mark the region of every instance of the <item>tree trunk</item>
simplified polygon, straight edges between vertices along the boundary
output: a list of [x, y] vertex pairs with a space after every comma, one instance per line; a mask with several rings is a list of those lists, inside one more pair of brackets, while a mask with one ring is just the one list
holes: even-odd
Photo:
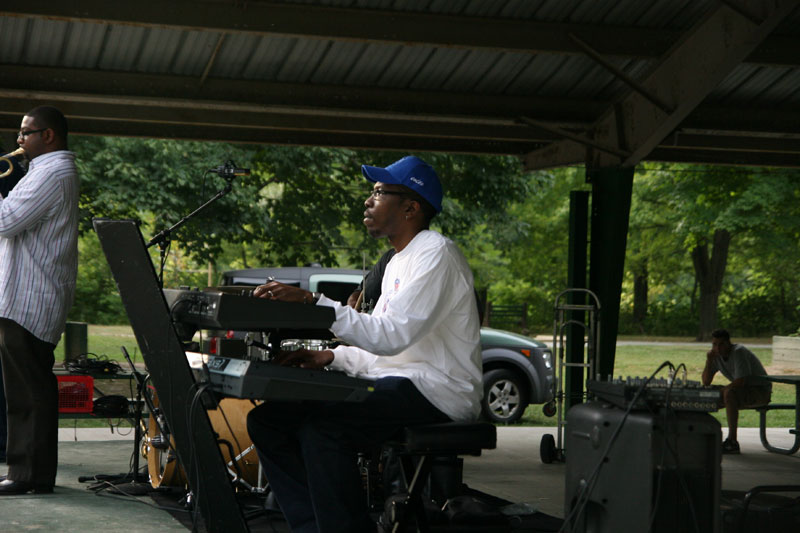
[[646, 262], [639, 271], [634, 273], [633, 288], [633, 318], [634, 322], [639, 329], [641, 333], [645, 332], [644, 323], [647, 315], [648, 305], [648, 270]]
[[698, 244], [691, 253], [696, 279], [700, 290], [699, 305], [699, 325], [697, 341], [710, 341], [711, 333], [717, 326], [717, 308], [728, 257], [731, 234], [726, 230], [716, 230], [713, 237], [713, 248], [709, 257], [708, 243]]

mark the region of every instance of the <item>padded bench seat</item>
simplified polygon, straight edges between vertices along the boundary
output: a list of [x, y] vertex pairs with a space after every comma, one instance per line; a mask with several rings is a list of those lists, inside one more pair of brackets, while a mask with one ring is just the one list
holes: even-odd
[[[414, 524], [418, 532], [424, 533], [430, 531], [422, 497], [423, 491], [430, 477], [434, 460], [439, 457], [453, 457], [461, 455], [480, 455], [483, 449], [494, 449], [496, 445], [496, 428], [493, 424], [482, 422], [449, 422], [409, 427], [405, 428], [400, 439], [386, 444], [387, 447], [393, 448], [399, 457], [407, 489], [405, 494], [391, 496], [386, 502], [386, 515], [391, 526], [391, 531], [407, 531], [407, 527]], [[459, 477], [461, 464], [459, 459], [457, 465]]]
[[481, 422], [451, 422], [447, 423], [432, 424], [406, 428], [401, 446], [408, 453], [418, 454], [469, 455], [480, 455], [482, 449], [494, 449], [496, 445], [496, 428], [493, 424]]

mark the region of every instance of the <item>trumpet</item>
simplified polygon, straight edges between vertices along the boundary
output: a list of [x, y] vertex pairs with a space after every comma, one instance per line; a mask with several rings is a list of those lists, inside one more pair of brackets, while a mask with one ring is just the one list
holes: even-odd
[[5, 178], [13, 172], [14, 168], [13, 162], [10, 158], [24, 154], [24, 149], [20, 147], [16, 150], [6, 154], [0, 157], [0, 163], [4, 162], [8, 164], [8, 169], [0, 174], [0, 179]]

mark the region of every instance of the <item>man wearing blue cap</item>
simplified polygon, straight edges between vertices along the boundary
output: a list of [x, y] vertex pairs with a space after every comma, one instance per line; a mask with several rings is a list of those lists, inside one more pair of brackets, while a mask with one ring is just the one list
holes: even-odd
[[364, 402], [267, 402], [252, 410], [248, 418], [248, 430], [258, 450], [262, 466], [293, 532], [375, 532], [376, 526], [370, 519], [356, 462], [357, 451], [377, 446], [406, 426], [455, 420], [469, 420], [478, 417], [482, 392], [478, 313], [474, 299], [472, 273], [455, 243], [428, 228], [431, 220], [442, 208], [442, 188], [434, 168], [415, 156], [406, 157], [385, 168], [362, 165], [363, 176], [375, 186], [365, 202], [364, 223], [371, 237], [387, 237], [397, 252], [386, 267], [380, 296], [371, 315], [359, 312], [319, 294], [274, 282], [257, 287], [255, 296], [334, 307], [336, 319], [330, 329], [336, 336], [351, 345], [323, 351], [300, 350], [279, 355], [277, 363], [315, 369], [326, 367], [375, 380], [375, 389]]

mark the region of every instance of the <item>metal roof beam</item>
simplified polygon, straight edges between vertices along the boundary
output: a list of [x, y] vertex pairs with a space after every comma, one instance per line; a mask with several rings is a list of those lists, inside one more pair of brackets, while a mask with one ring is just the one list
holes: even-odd
[[788, 15], [798, 6], [798, 0], [775, 0], [771, 2], [759, 2], [752, 0], [748, 5], [748, 13], [758, 13], [760, 24], [724, 4], [719, 4], [691, 29], [683, 37], [642, 82], [642, 86], [661, 102], [666, 102], [673, 111], [668, 113], [637, 92], [632, 92], [609, 108], [593, 126], [587, 136], [603, 146], [613, 146], [630, 153], [629, 157], [618, 157], [568, 139], [563, 140], [526, 155], [526, 168], [537, 169], [585, 162], [589, 167], [633, 166], [643, 159], [689, 115], [716, 86]]
[[800, 158], [798, 153], [765, 152], [740, 150], [736, 151], [707, 150], [697, 149], [687, 150], [657, 147], [647, 156], [646, 160], [651, 161], [721, 165], [771, 167], [800, 168]]
[[18, 96], [21, 91], [33, 91], [46, 87], [48, 91], [74, 94], [76, 98], [92, 95], [104, 95], [122, 98], [150, 98], [160, 100], [178, 99], [198, 105], [250, 103], [284, 111], [288, 108], [309, 108], [316, 112], [354, 110], [423, 117], [438, 116], [460, 116], [473, 119], [486, 118], [514, 120], [521, 114], [541, 120], [555, 121], [559, 124], [587, 124], [593, 121], [605, 107], [605, 103], [563, 98], [544, 98], [366, 87], [232, 80], [209, 78], [200, 87], [194, 77], [9, 65], [0, 65], [0, 70], [3, 74], [0, 84], [0, 96]]
[[[325, 39], [360, 41], [534, 53], [581, 54], [582, 50], [568, 35], [576, 35], [604, 55], [644, 58], [658, 58], [681, 36], [681, 31], [656, 28], [621, 27], [540, 22], [522, 19], [457, 16], [403, 11], [332, 7], [303, 4], [282, 4], [266, 2], [236, 2], [181, 0], [140, 0], [136, 2], [110, 2], [106, 0], [75, 0], [68, 2], [53, 2], [49, 0], [29, 0], [0, 10], [0, 15], [10, 15], [105, 23], [116, 23], [230, 33], [242, 32], [269, 35], [298, 36]], [[748, 61], [758, 63], [795, 65], [800, 64], [800, 57], [792, 51], [800, 47], [800, 37], [782, 36], [754, 51]]]
[[[513, 154], [522, 155], [537, 145], [530, 141], [507, 141], [427, 137], [414, 135], [362, 133], [248, 128], [201, 124], [157, 124], [145, 122], [128, 122], [81, 117], [70, 118], [70, 127], [74, 134], [193, 140], [253, 144], [267, 144], [341, 147], [346, 148], [409, 151], [429, 151], [480, 154]], [[14, 130], [19, 128], [20, 115], [0, 115], [0, 130]]]
[[[394, 128], [399, 134], [456, 139], [483, 139], [494, 136], [503, 141], [553, 142], [565, 128], [529, 129], [514, 123], [518, 109], [525, 107], [540, 119], [532, 122], [550, 126], [564, 122], [552, 120], [569, 113], [575, 124], [586, 126], [609, 103], [576, 101], [565, 99], [534, 99], [510, 97], [476, 96], [452, 93], [382, 90], [318, 86], [311, 88], [293, 84], [210, 80], [206, 87], [198, 88], [193, 78], [12, 66], [0, 67], [6, 74], [4, 84], [18, 87], [0, 88], [0, 113], [14, 114], [16, 129], [20, 115], [37, 104], [58, 102], [70, 117], [93, 117], [98, 120], [116, 121], [135, 120], [150, 122], [155, 130], [159, 123], [229, 126], [264, 129], [391, 133]], [[748, 150], [782, 151], [789, 142], [778, 137], [783, 134], [797, 134], [800, 121], [800, 109], [771, 109], [713, 106], [701, 106], [681, 123], [681, 130], [669, 134], [660, 144], [665, 147], [675, 144], [703, 148], [738, 146]], [[740, 137], [736, 131], [764, 132], [769, 135]], [[34, 87], [49, 87], [49, 91], [37, 91]]]
[[[528, 129], [522, 125], [479, 123], [471, 121], [448, 121], [446, 117], [435, 120], [417, 120], [400, 116], [392, 118], [368, 116], [370, 114], [334, 116], [314, 113], [299, 114], [262, 110], [254, 106], [225, 107], [201, 106], [185, 101], [160, 101], [128, 99], [121, 101], [108, 97], [83, 97], [77, 100], [68, 95], [49, 93], [40, 93], [16, 96], [0, 96], [0, 115], [10, 116], [14, 121], [11, 132], [15, 131], [20, 116], [36, 105], [56, 102], [72, 122], [93, 124], [91, 133], [97, 130], [96, 122], [133, 122], [147, 124], [156, 137], [164, 127], [176, 132], [182, 126], [223, 131], [227, 128], [241, 129], [241, 135], [234, 138], [238, 142], [261, 136], [261, 129], [294, 136], [302, 132], [310, 132], [314, 134], [387, 135], [455, 141], [460, 140], [482, 142], [494, 139], [501, 143], [552, 143], [559, 131], [541, 131], [536, 137], [531, 137]], [[793, 153], [800, 156], [800, 133], [792, 136], [733, 134], [729, 132], [676, 131], [659, 144], [661, 150], [715, 150], [774, 153]], [[200, 138], [205, 139], [209, 133], [204, 133]]]
[[723, 134], [716, 132], [711, 133], [681, 132], [676, 132], [659, 144], [659, 149], [693, 149], [731, 151], [737, 152], [741, 151], [767, 153], [792, 153], [800, 157], [800, 133], [792, 137], [785, 137]]
[[[351, 114], [292, 113], [244, 105], [219, 107], [183, 101], [128, 99], [121, 101], [107, 97], [85, 97], [78, 99], [66, 94], [46, 93], [12, 96], [4, 96], [0, 90], [0, 113], [18, 118], [34, 106], [55, 103], [69, 119], [71, 123], [76, 119], [116, 122], [147, 123], [156, 137], [161, 127], [198, 126], [212, 128], [239, 128], [244, 131], [269, 130], [411, 136], [443, 139], [496, 140], [500, 142], [514, 141], [529, 144], [536, 142], [550, 142], [555, 138], [545, 132], [537, 139], [532, 139], [525, 126], [511, 123], [452, 120], [442, 117], [435, 120], [421, 120], [399, 115], [391, 117], [371, 115], [367, 113]], [[72, 131], [80, 132], [71, 124]]]
[[[609, 102], [564, 98], [477, 94], [348, 86], [312, 85], [273, 82], [209, 79], [201, 88], [194, 77], [27, 66], [0, 64], [0, 72], [4, 73], [0, 82], [0, 96], [17, 96], [46, 87], [48, 91], [72, 94], [78, 99], [99, 95], [121, 98], [134, 98], [164, 100], [177, 99], [199, 106], [218, 105], [221, 110], [227, 105], [257, 104], [265, 108], [286, 111], [290, 108], [306, 108], [315, 113], [336, 113], [351, 110], [389, 115], [402, 114], [409, 118], [419, 115], [424, 117], [457, 116], [472, 119], [486, 117], [495, 120], [516, 120], [520, 115], [558, 126], [587, 127], [608, 108]], [[681, 128], [728, 131], [755, 131], [785, 133], [796, 133], [800, 118], [800, 108], [761, 108], [732, 105], [701, 104], [680, 124]]]
[[716, 105], [700, 105], [680, 125], [681, 129], [714, 130], [733, 132], [737, 131], [796, 134], [800, 131], [800, 107], [791, 107], [787, 106], [774, 108], [748, 107], [741, 105], [720, 106]]

